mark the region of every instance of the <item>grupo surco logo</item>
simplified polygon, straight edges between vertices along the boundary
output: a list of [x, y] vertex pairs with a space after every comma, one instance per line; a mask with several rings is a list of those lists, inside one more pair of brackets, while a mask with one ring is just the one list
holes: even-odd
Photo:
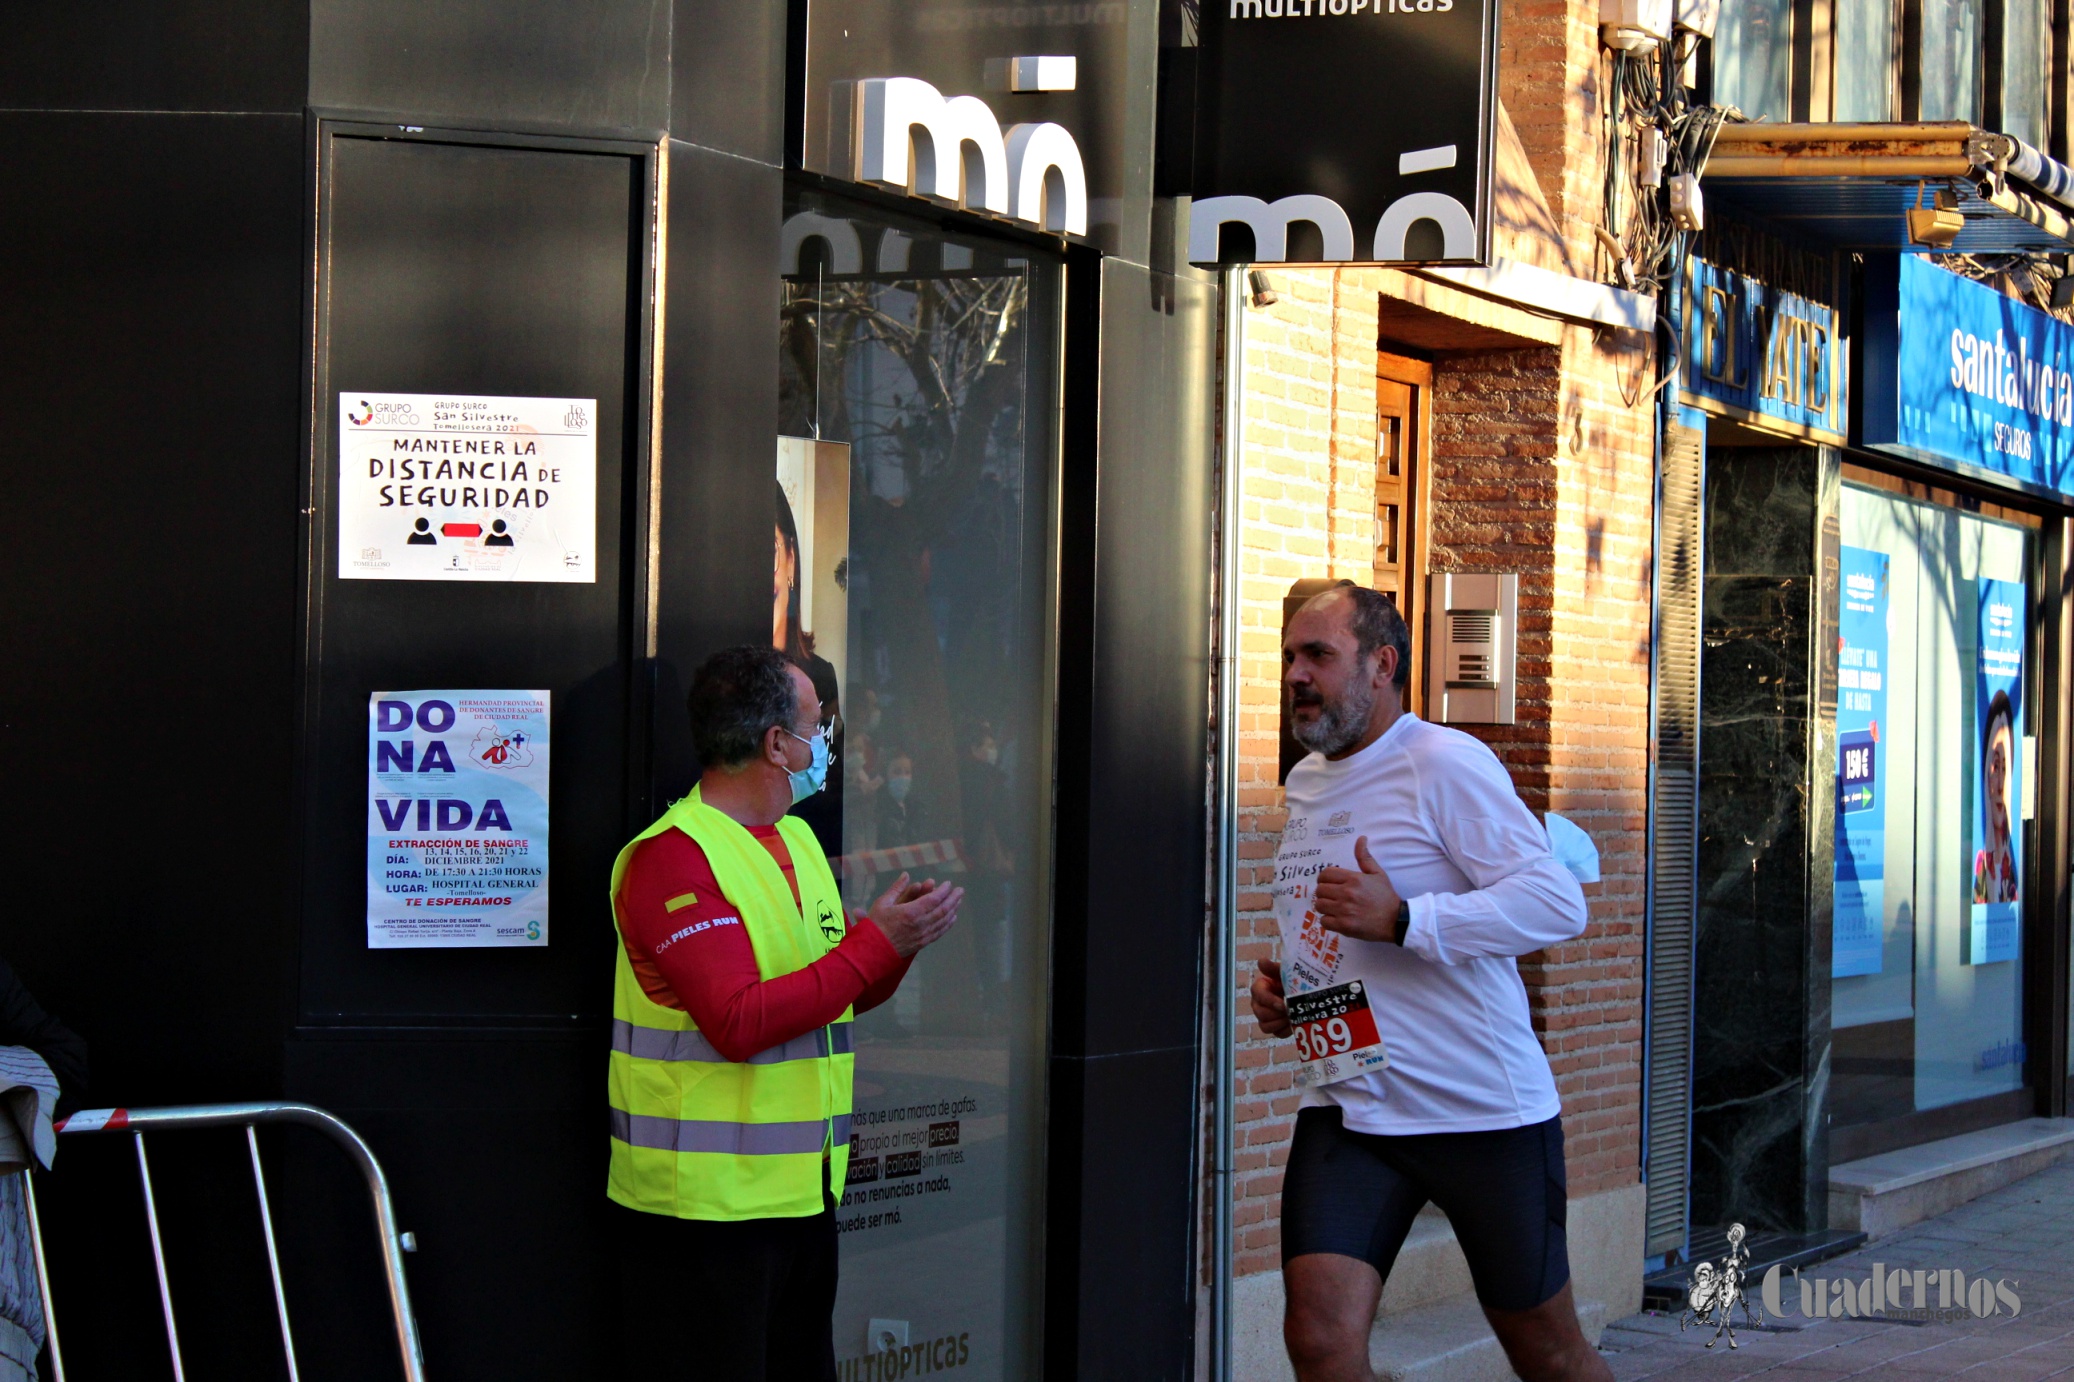
[[421, 425], [421, 420], [409, 404], [393, 402], [372, 403], [362, 398], [355, 407], [346, 409], [346, 420], [354, 427], [410, 428]]

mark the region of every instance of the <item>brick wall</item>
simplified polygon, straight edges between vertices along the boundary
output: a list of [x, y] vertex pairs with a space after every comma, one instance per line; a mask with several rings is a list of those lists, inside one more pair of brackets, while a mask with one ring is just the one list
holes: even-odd
[[[1572, 1196], [1633, 1184], [1638, 1175], [1652, 504], [1651, 371], [1647, 339], [1568, 326], [1557, 344], [1531, 344], [1434, 360], [1431, 569], [1521, 573], [1517, 725], [1468, 727], [1497, 750], [1532, 809], [1560, 811], [1592, 834], [1602, 854], [1602, 882], [1587, 887], [1592, 921], [1582, 938], [1521, 961], [1535, 1020], [1562, 1092]], [[1292, 581], [1311, 576], [1372, 579], [1378, 297], [1400, 280], [1381, 270], [1275, 271], [1280, 302], [1248, 311], [1241, 573], [1240, 854], [1238, 956], [1236, 1271], [1240, 1276], [1277, 1268], [1280, 1176], [1297, 1103], [1290, 1046], [1262, 1038], [1242, 997], [1255, 963], [1277, 949], [1267, 889], [1283, 812], [1278, 776], [1280, 602]], [[1559, 0], [1515, 0], [1505, 8], [1501, 89], [1573, 263], [1594, 265], [1600, 174], [1596, 5]]]

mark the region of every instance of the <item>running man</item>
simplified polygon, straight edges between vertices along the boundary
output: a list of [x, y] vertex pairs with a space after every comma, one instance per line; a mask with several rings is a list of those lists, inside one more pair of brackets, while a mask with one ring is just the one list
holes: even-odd
[[1250, 993], [1256, 1021], [1271, 1036], [1295, 1035], [1307, 1085], [1286, 1170], [1282, 1218], [1286, 1345], [1300, 1382], [1373, 1382], [1367, 1346], [1385, 1280], [1419, 1209], [1430, 1200], [1446, 1214], [1467, 1260], [1478, 1298], [1515, 1371], [1529, 1382], [1610, 1382], [1612, 1373], [1581, 1332], [1572, 1298], [1565, 1234], [1566, 1194], [1560, 1104], [1550, 1067], [1533, 1031], [1516, 957], [1579, 936], [1588, 921], [1584, 898], [1492, 751], [1468, 734], [1424, 722], [1403, 708], [1411, 640], [1403, 619], [1383, 594], [1345, 582], [1312, 598], [1291, 620], [1283, 651], [1292, 733], [1311, 752], [1290, 772], [1274, 893], [1283, 960], [1261, 962]]

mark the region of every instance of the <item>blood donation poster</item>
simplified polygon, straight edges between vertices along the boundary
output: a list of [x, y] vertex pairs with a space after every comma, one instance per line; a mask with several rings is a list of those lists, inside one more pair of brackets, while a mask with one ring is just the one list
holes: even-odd
[[587, 399], [366, 393], [339, 393], [337, 504], [339, 529], [337, 576], [350, 579], [590, 583], [596, 581], [596, 400]]
[[1890, 558], [1886, 553], [1844, 545], [1840, 550], [1842, 596], [1840, 609], [1837, 707], [1838, 765], [1832, 973], [1836, 977], [1877, 974], [1882, 968], [1886, 815], [1879, 764], [1887, 701]]
[[550, 693], [543, 690], [421, 690], [372, 693], [369, 703], [367, 851], [367, 944], [370, 949], [541, 946], [548, 944]]
[[2021, 835], [2017, 805], [2021, 800], [2021, 746], [2025, 732], [2022, 695], [2026, 592], [2023, 583], [1982, 578], [1978, 583], [1978, 664], [1970, 776], [1973, 797], [1970, 924], [1962, 959], [1972, 965], [2016, 959], [2021, 901]]

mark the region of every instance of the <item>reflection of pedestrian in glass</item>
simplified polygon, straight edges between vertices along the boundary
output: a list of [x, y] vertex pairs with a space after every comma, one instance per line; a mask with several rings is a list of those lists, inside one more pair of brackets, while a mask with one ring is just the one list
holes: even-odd
[[2019, 900], [2019, 886], [2013, 847], [2009, 798], [2014, 754], [2013, 704], [2007, 692], [1998, 690], [1990, 702], [1982, 746], [1981, 779], [1988, 844], [1977, 852], [1974, 867], [1973, 902], [1978, 903], [2013, 903]]
[[880, 848], [926, 843], [929, 839], [929, 814], [926, 799], [913, 792], [913, 759], [905, 750], [896, 750], [887, 760], [883, 791], [878, 804], [878, 842]]
[[999, 748], [991, 725], [983, 720], [968, 728], [965, 754], [960, 763], [961, 794], [965, 817], [965, 850], [974, 866], [988, 872], [1012, 873], [1014, 864], [1001, 839], [999, 817], [1006, 806], [1006, 776], [999, 766]]
[[491, 533], [485, 540], [485, 547], [514, 547], [514, 540], [507, 530], [507, 524], [503, 519], [496, 519], [491, 526]]
[[965, 752], [959, 763], [960, 791], [964, 816], [963, 853], [971, 873], [968, 892], [983, 995], [991, 1000], [995, 988], [1006, 985], [1012, 974], [1012, 940], [1009, 923], [1015, 859], [1007, 844], [1013, 835], [1010, 817], [1011, 796], [1006, 772], [999, 765], [999, 746], [991, 724], [983, 721], [971, 725], [964, 736]]
[[850, 735], [841, 792], [843, 856], [838, 865], [838, 876], [845, 898], [868, 900], [877, 874], [864, 868], [868, 854], [879, 847], [877, 821], [884, 783], [875, 749], [868, 734], [857, 733]]
[[407, 545], [436, 545], [438, 539], [429, 530], [429, 523], [426, 518], [420, 517], [415, 522], [414, 527], [415, 531], [407, 538]]

